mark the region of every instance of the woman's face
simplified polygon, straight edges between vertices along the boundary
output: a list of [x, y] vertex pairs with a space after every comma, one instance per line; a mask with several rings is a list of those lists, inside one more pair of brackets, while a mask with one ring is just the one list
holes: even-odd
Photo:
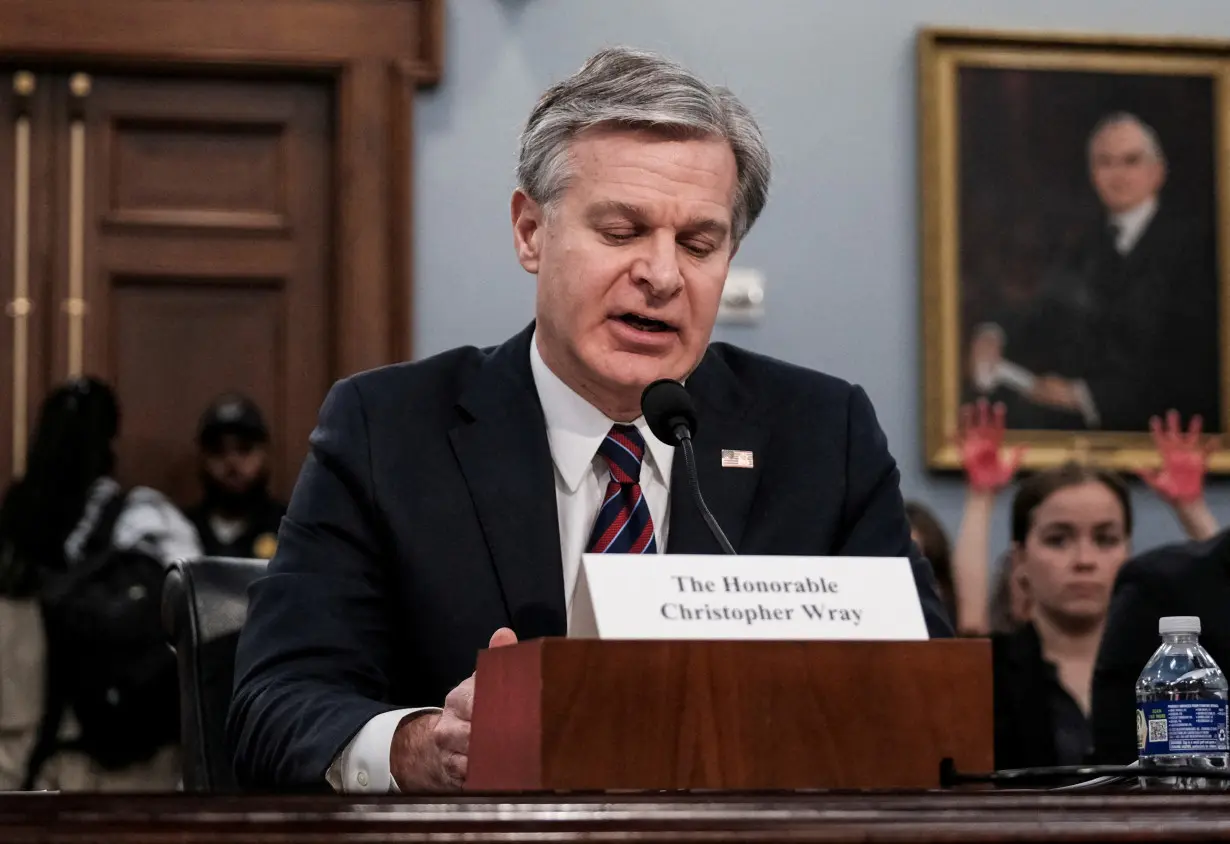
[[1092, 481], [1057, 490], [1034, 510], [1025, 543], [1014, 550], [1014, 561], [1027, 591], [1035, 613], [1043, 613], [1060, 622], [1084, 624], [1099, 622], [1105, 617], [1116, 574], [1130, 554], [1130, 541], [1126, 531], [1124, 510], [1117, 496], [1102, 483]]

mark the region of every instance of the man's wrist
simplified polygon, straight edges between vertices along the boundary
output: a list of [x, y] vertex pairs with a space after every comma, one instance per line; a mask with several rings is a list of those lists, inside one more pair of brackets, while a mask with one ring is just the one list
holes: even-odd
[[390, 748], [389, 763], [394, 782], [398, 791], [428, 790], [437, 787], [431, 766], [436, 762], [436, 756], [430, 747], [432, 729], [441, 716], [440, 710], [424, 710], [407, 715], [396, 728]]

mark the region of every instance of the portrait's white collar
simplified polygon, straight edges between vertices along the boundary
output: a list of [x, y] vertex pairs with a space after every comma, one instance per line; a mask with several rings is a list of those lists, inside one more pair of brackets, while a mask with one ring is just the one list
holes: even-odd
[[[600, 446], [614, 422], [577, 393], [550, 370], [540, 354], [535, 331], [530, 348], [530, 365], [545, 419], [552, 459], [568, 491], [575, 492], [592, 464]], [[673, 464], [673, 447], [657, 439], [649, 429], [643, 417], [632, 421], [647, 444], [646, 465], [668, 488], [670, 481], [662, 469]]]
[[1128, 211], [1110, 215], [1110, 222], [1117, 228], [1116, 241], [1115, 245], [1118, 252], [1125, 255], [1131, 251], [1157, 212], [1158, 204], [1157, 197], [1153, 196]]

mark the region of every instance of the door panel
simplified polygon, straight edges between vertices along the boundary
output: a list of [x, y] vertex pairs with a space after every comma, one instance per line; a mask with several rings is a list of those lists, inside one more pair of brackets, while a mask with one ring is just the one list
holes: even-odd
[[[101, 76], [90, 79], [87, 96], [73, 96], [71, 77], [61, 82], [57, 160], [65, 177], [58, 191], [64, 230], [57, 232], [56, 297], [65, 304], [55, 321], [53, 365], [61, 376], [73, 370], [74, 323], [81, 327], [83, 368], [116, 384], [124, 416], [118, 453], [121, 480], [160, 488], [185, 505], [197, 496], [193, 438], [198, 415], [218, 392], [245, 391], [263, 406], [273, 433], [272, 467], [275, 492], [286, 495], [298, 471], [318, 407], [334, 375], [330, 322], [330, 251], [327, 232], [331, 187], [331, 93], [326, 83]], [[72, 126], [77, 119], [86, 131], [80, 241], [84, 246], [81, 289], [86, 313], [75, 314], [71, 259], [73, 249]]]
[[[162, 479], [164, 491], [181, 501], [192, 500], [196, 493], [194, 454], [187, 447], [202, 408], [199, 401], [180, 400], [184, 395], [211, 396], [240, 386], [263, 408], [272, 431], [287, 430], [283, 391], [288, 380], [283, 352], [286, 334], [284, 292], [279, 281], [258, 279], [219, 284], [182, 277], [129, 277], [113, 276], [110, 300], [113, 360], [108, 363], [125, 408], [123, 468], [126, 476], [138, 479]], [[227, 354], [207, 354], [221, 337], [226, 337]], [[198, 354], [159, 354], [157, 350], [198, 349]]]
[[23, 68], [6, 67], [0, 70], [0, 481], [21, 474], [40, 400], [47, 387], [46, 357], [48, 314], [50, 296], [47, 281], [48, 237], [51, 208], [51, 129], [47, 80]]
[[109, 207], [105, 210], [104, 223], [112, 225], [185, 226], [201, 228], [231, 227], [236, 230], [286, 228], [285, 147], [281, 125], [274, 123], [193, 123], [130, 119], [113, 124], [110, 138]]

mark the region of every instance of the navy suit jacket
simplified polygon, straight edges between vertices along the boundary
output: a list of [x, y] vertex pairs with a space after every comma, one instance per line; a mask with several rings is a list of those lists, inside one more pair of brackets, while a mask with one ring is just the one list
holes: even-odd
[[[477, 655], [497, 628], [510, 625], [521, 638], [567, 633], [553, 462], [529, 362], [532, 326], [497, 348], [460, 348], [423, 361], [382, 368], [339, 381], [326, 399], [267, 574], [251, 588], [249, 613], [238, 647], [228, 731], [240, 784], [261, 788], [322, 788], [332, 760], [372, 716], [401, 707], [441, 705], [448, 691], [473, 672]], [[694, 441], [705, 499], [735, 548], [742, 554], [910, 556], [929, 631], [934, 636], [952, 632], [928, 565], [911, 542], [894, 462], [865, 392], [840, 380], [715, 342], [687, 382], [700, 419]], [[668, 553], [721, 553], [688, 493], [684, 460], [674, 461]], [[753, 451], [755, 469], [722, 469], [721, 449]]]

